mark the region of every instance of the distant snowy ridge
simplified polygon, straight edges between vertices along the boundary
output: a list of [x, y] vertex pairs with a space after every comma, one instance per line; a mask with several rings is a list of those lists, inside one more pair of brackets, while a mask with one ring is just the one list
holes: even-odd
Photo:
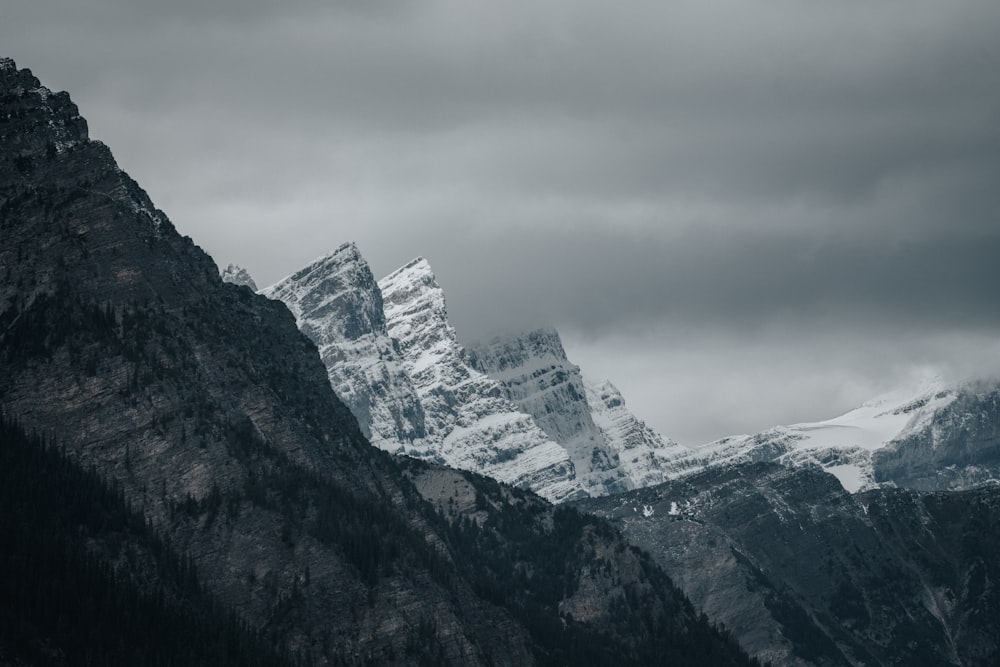
[[795, 467], [818, 467], [834, 475], [848, 492], [856, 492], [883, 485], [925, 489], [959, 489], [1000, 482], [1000, 389], [996, 383], [950, 385], [935, 379], [913, 389], [891, 392], [833, 419], [775, 427], [753, 435], [731, 436], [667, 458], [680, 473], [697, 471], [714, 466], [746, 462], [771, 461]]
[[907, 429], [910, 423], [925, 420], [933, 408], [955, 398], [952, 393], [933, 387], [919, 391], [915, 396], [896, 392], [865, 403], [861, 407], [829, 420], [775, 427], [754, 435], [729, 437], [697, 448], [689, 460], [699, 459], [710, 465], [726, 462], [759, 461], [774, 461], [793, 466], [816, 465], [836, 476], [847, 491], [854, 492], [875, 486], [872, 452], [884, 446]]

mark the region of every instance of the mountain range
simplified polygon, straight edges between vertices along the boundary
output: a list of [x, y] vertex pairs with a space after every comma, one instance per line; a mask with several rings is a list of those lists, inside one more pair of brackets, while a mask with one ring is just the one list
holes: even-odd
[[66, 93], [54, 93], [9, 59], [0, 59], [0, 454], [6, 470], [0, 497], [0, 528], [6, 539], [0, 562], [0, 664], [455, 664], [587, 664], [992, 665], [1000, 661], [1000, 556], [996, 530], [1000, 497], [1000, 386], [993, 382], [937, 383], [879, 398], [830, 421], [789, 425], [688, 449], [657, 433], [629, 411], [613, 383], [590, 380], [569, 360], [557, 331], [547, 328], [462, 345], [448, 318], [445, 296], [428, 262], [419, 257], [378, 281], [354, 244], [347, 243], [260, 293], [249, 273], [232, 264], [223, 270], [174, 226], [97, 140]]
[[[994, 382], [945, 383], [938, 379], [882, 395], [843, 415], [819, 422], [778, 426], [756, 434], [731, 436], [697, 447], [684, 447], [654, 431], [628, 410], [619, 391], [608, 381], [590, 381], [569, 361], [557, 332], [549, 327], [462, 346], [448, 321], [444, 295], [427, 261], [419, 258], [377, 283], [355, 245], [347, 244], [261, 293], [286, 302], [304, 333], [320, 346], [335, 392], [347, 403], [372, 441], [384, 449], [483, 473], [512, 484], [530, 488], [553, 501], [603, 496], [649, 486], [711, 468], [743, 462], [774, 461], [788, 466], [820, 468], [834, 475], [850, 493], [886, 485], [927, 490], [956, 490], [1000, 483], [1000, 430], [996, 422], [1000, 385]], [[247, 271], [231, 265], [222, 274], [226, 281], [253, 284]]]
[[[54, 464], [92, 475], [73, 488], [92, 489], [71, 502], [105, 495], [115, 503], [90, 504], [86, 522], [64, 531], [74, 548], [43, 551], [56, 560], [48, 571], [17, 566], [1, 572], [3, 590], [21, 592], [0, 598], [0, 660], [12, 664], [80, 664], [96, 654], [98, 661], [137, 664], [126, 628], [106, 627], [130, 608], [122, 600], [172, 601], [191, 610], [193, 590], [205, 591], [204, 610], [233, 622], [249, 639], [303, 664], [650, 664], [751, 664], [751, 660], [695, 610], [648, 555], [632, 547], [606, 522], [476, 474], [391, 454], [370, 445], [353, 412], [334, 394], [317, 346], [301, 332], [286, 305], [222, 281], [213, 260], [178, 231], [138, 185], [119, 168], [105, 144], [89, 139], [86, 123], [66, 93], [53, 93], [9, 59], [1, 59], [0, 70], [0, 399], [5, 461], [13, 460], [15, 444], [54, 453]], [[4, 486], [3, 515], [5, 563], [33, 564], [52, 525], [51, 512], [30, 523], [24, 507], [40, 496], [56, 497], [58, 478], [34, 468], [26, 484]], [[96, 572], [122, 593], [103, 597], [116, 616], [83, 606], [83, 581], [52, 590], [37, 576], [51, 570]], [[182, 653], [149, 656], [150, 664], [213, 664], [210, 651], [189, 662]], [[177, 570], [157, 566], [156, 553], [174, 554], [185, 566]], [[111, 646], [79, 646], [77, 638], [111, 636]], [[189, 636], [220, 636], [203, 625]], [[109, 520], [125, 507], [136, 519]], [[31, 590], [48, 592], [40, 606]]]
[[[349, 406], [372, 443], [388, 451], [486, 474], [504, 482], [530, 489], [553, 501], [619, 492], [666, 480], [661, 463], [668, 451], [687, 451], [655, 433], [628, 411], [619, 392], [609, 383], [586, 384], [578, 368], [568, 360], [557, 332], [547, 328], [463, 347], [448, 319], [444, 293], [427, 261], [420, 257], [377, 282], [355, 244], [347, 243], [260, 293], [285, 303], [295, 316], [299, 329], [318, 346], [335, 393]], [[246, 271], [231, 265], [222, 275], [225, 280], [245, 285], [253, 283]]]
[[[434, 427], [406, 433], [383, 413], [353, 409], [361, 424], [386, 436], [376, 441], [385, 449], [488, 474], [617, 522], [630, 542], [648, 551], [704, 613], [720, 621], [759, 660], [784, 665], [988, 665], [997, 660], [1000, 640], [993, 628], [1000, 602], [993, 578], [1000, 565], [992, 533], [976, 534], [976, 529], [996, 525], [1000, 463], [998, 455], [998, 388], [992, 383], [947, 384], [939, 380], [884, 395], [840, 416], [824, 421], [775, 427], [754, 435], [732, 436], [695, 448], [683, 447], [657, 434], [632, 414], [611, 382], [588, 382], [568, 359], [557, 331], [542, 329], [461, 346], [447, 319], [444, 296], [426, 261], [420, 258], [376, 283], [355, 245], [347, 245], [262, 293], [287, 302], [303, 332], [319, 344], [339, 351], [323, 354], [333, 386], [345, 401], [361, 396], [364, 404], [395, 404], [397, 413], [433, 415]], [[546, 473], [538, 460], [510, 458], [508, 470], [446, 448], [449, 437], [431, 437], [463, 424], [461, 451], [474, 453], [484, 440], [520, 455], [524, 447], [507, 425], [529, 423], [561, 450], [562, 479], [531, 477], [524, 464]], [[382, 347], [357, 347], [341, 330], [358, 306], [332, 307], [333, 302], [365, 303], [364, 335], [377, 335]], [[391, 367], [402, 390], [388, 391], [376, 383], [341, 379], [353, 363], [386, 378]], [[308, 316], [295, 304], [312, 303]], [[960, 494], [928, 492], [979, 489]], [[365, 298], [345, 297], [358, 289]]]
[[[358, 418], [381, 448], [486, 474], [617, 522], [630, 542], [648, 551], [705, 614], [722, 622], [753, 655], [763, 661], [789, 665], [994, 664], [1000, 642], [989, 619], [996, 617], [998, 591], [991, 582], [998, 565], [990, 535], [970, 535], [971, 527], [994, 525], [1000, 475], [1000, 389], [991, 382], [945, 383], [938, 379], [886, 394], [833, 419], [775, 427], [753, 435], [732, 436], [697, 447], [684, 447], [656, 433], [629, 411], [613, 383], [588, 381], [567, 357], [557, 331], [545, 328], [462, 345], [448, 322], [444, 296], [426, 260], [418, 259], [377, 282], [355, 246], [347, 244], [262, 293], [287, 302], [303, 332], [320, 346], [333, 387]], [[364, 324], [353, 335], [342, 328], [356, 319], [361, 302]], [[380, 340], [379, 346], [353, 343], [361, 331]], [[423, 415], [419, 430], [398, 415]], [[529, 455], [534, 447], [547, 447], [553, 458]], [[353, 367], [366, 369], [366, 379], [348, 377]], [[957, 495], [927, 493], [981, 489]], [[392, 405], [392, 410], [371, 410], [373, 405]], [[552, 475], [551, 460], [558, 461], [558, 475]]]

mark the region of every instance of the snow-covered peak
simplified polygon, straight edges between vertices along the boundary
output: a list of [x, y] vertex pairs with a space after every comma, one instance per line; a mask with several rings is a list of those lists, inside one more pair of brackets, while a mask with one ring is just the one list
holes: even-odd
[[235, 264], [230, 263], [221, 273], [221, 277], [224, 282], [245, 286], [256, 292], [258, 288], [247, 270]]
[[[420, 256], [406, 265], [377, 282], [382, 292], [385, 318], [391, 330], [390, 334], [398, 343], [405, 356], [410, 359], [409, 370], [413, 377], [429, 373], [435, 375], [452, 372], [457, 366], [449, 360], [444, 366], [439, 363], [451, 355], [463, 356], [455, 331], [448, 321], [444, 292], [438, 283], [428, 262]], [[463, 361], [460, 366], [467, 368]]]
[[412, 301], [419, 297], [426, 300], [433, 300], [435, 306], [444, 309], [444, 298], [443, 291], [439, 285], [430, 264], [422, 257], [418, 257], [380, 280], [379, 284], [384, 292], [392, 292], [394, 302], [400, 303]]
[[528, 415], [518, 410], [494, 381], [470, 367], [448, 321], [444, 295], [427, 261], [419, 257], [377, 283], [355, 244], [345, 244], [262, 292], [285, 303], [294, 314], [301, 330], [317, 344], [335, 393], [349, 406], [373, 444], [392, 452], [430, 460], [489, 475], [507, 483], [528, 487], [554, 501], [582, 495], [568, 453], [544, 434]]
[[369, 266], [354, 243], [345, 243], [301, 270], [262, 291], [269, 298], [282, 300], [295, 316], [300, 330], [317, 344], [334, 390], [357, 418], [362, 429], [375, 445], [394, 452], [425, 437], [423, 409], [410, 380], [402, 368], [400, 350], [388, 334], [382, 307], [382, 296]]
[[345, 243], [326, 255], [319, 258], [306, 267], [260, 292], [266, 296], [283, 301], [297, 318], [304, 333], [321, 346], [345, 340], [355, 340], [369, 334], [387, 335], [382, 305], [382, 296], [369, 266], [353, 243]]
[[273, 294], [284, 286], [293, 285], [301, 286], [296, 290], [288, 290], [295, 292], [305, 292], [308, 286], [314, 286], [319, 282], [331, 279], [347, 267], [365, 263], [353, 242], [347, 242], [327, 253], [318, 257], [303, 268], [271, 285], [261, 290], [262, 294], [269, 296]]

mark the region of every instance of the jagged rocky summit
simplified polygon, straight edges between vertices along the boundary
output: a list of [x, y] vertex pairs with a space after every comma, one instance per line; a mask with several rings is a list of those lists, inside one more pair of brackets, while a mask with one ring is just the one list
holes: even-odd
[[479, 472], [509, 483], [528, 487], [554, 501], [583, 496], [605, 495], [664, 481], [668, 476], [667, 454], [682, 447], [659, 436], [629, 412], [619, 392], [608, 382], [586, 385], [577, 367], [568, 361], [558, 334], [549, 328], [462, 347], [448, 320], [444, 293], [426, 260], [418, 258], [377, 283], [355, 244], [347, 244], [261, 292], [284, 302], [295, 315], [300, 330], [318, 345], [334, 391], [351, 409], [373, 444], [392, 452]]
[[355, 244], [348, 243], [261, 293], [284, 302], [295, 315], [300, 329], [319, 346], [332, 386], [350, 408], [374, 444], [389, 451], [481, 473], [514, 485], [527, 487], [557, 502], [581, 493], [572, 463], [564, 449], [547, 437], [530, 418], [507, 399], [497, 383], [465, 363], [464, 353], [447, 319], [444, 295], [425, 259], [418, 259], [377, 283]]
[[387, 333], [382, 296], [369, 267], [354, 244], [348, 243], [261, 292], [265, 296], [282, 301], [292, 312], [301, 331], [317, 345], [334, 391], [350, 409], [373, 444], [387, 450], [404, 452], [426, 438], [425, 417], [419, 397], [402, 365], [402, 356], [397, 343]]

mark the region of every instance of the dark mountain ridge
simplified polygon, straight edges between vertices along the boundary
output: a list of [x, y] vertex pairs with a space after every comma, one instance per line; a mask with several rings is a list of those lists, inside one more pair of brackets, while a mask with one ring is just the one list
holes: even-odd
[[631, 542], [649, 551], [699, 608], [721, 621], [752, 654], [781, 665], [995, 665], [1000, 663], [1000, 537], [1000, 489], [990, 488], [957, 492], [927, 492], [899, 489], [879, 489], [852, 495], [845, 491], [833, 476], [815, 469], [784, 467], [770, 462], [717, 467], [663, 484], [614, 497], [581, 501], [578, 507], [616, 521]]
[[190, 559], [181, 556], [153, 530], [145, 518], [127, 506], [121, 492], [107, 486], [93, 470], [87, 472], [68, 459], [56, 446], [24, 433], [18, 425], [0, 417], [0, 537], [0, 665], [19, 664], [43, 665], [102, 664], [258, 667], [293, 665], [293, 661], [276, 653], [266, 641], [230, 615], [202, 587]]
[[107, 147], [88, 138], [86, 124], [66, 94], [50, 92], [6, 58], [0, 63], [0, 409], [4, 416], [64, 447], [67, 458], [120, 488], [123, 499], [195, 565], [205, 588], [244, 623], [281, 649], [320, 664], [569, 664], [585, 656], [594, 664], [750, 664], [745, 655], [698, 616], [660, 570], [603, 523], [475, 475], [395, 458], [368, 445], [351, 414], [333, 394], [315, 346], [299, 333], [286, 307], [221, 281], [212, 259], [176, 231], [168, 219], [115, 163]]

